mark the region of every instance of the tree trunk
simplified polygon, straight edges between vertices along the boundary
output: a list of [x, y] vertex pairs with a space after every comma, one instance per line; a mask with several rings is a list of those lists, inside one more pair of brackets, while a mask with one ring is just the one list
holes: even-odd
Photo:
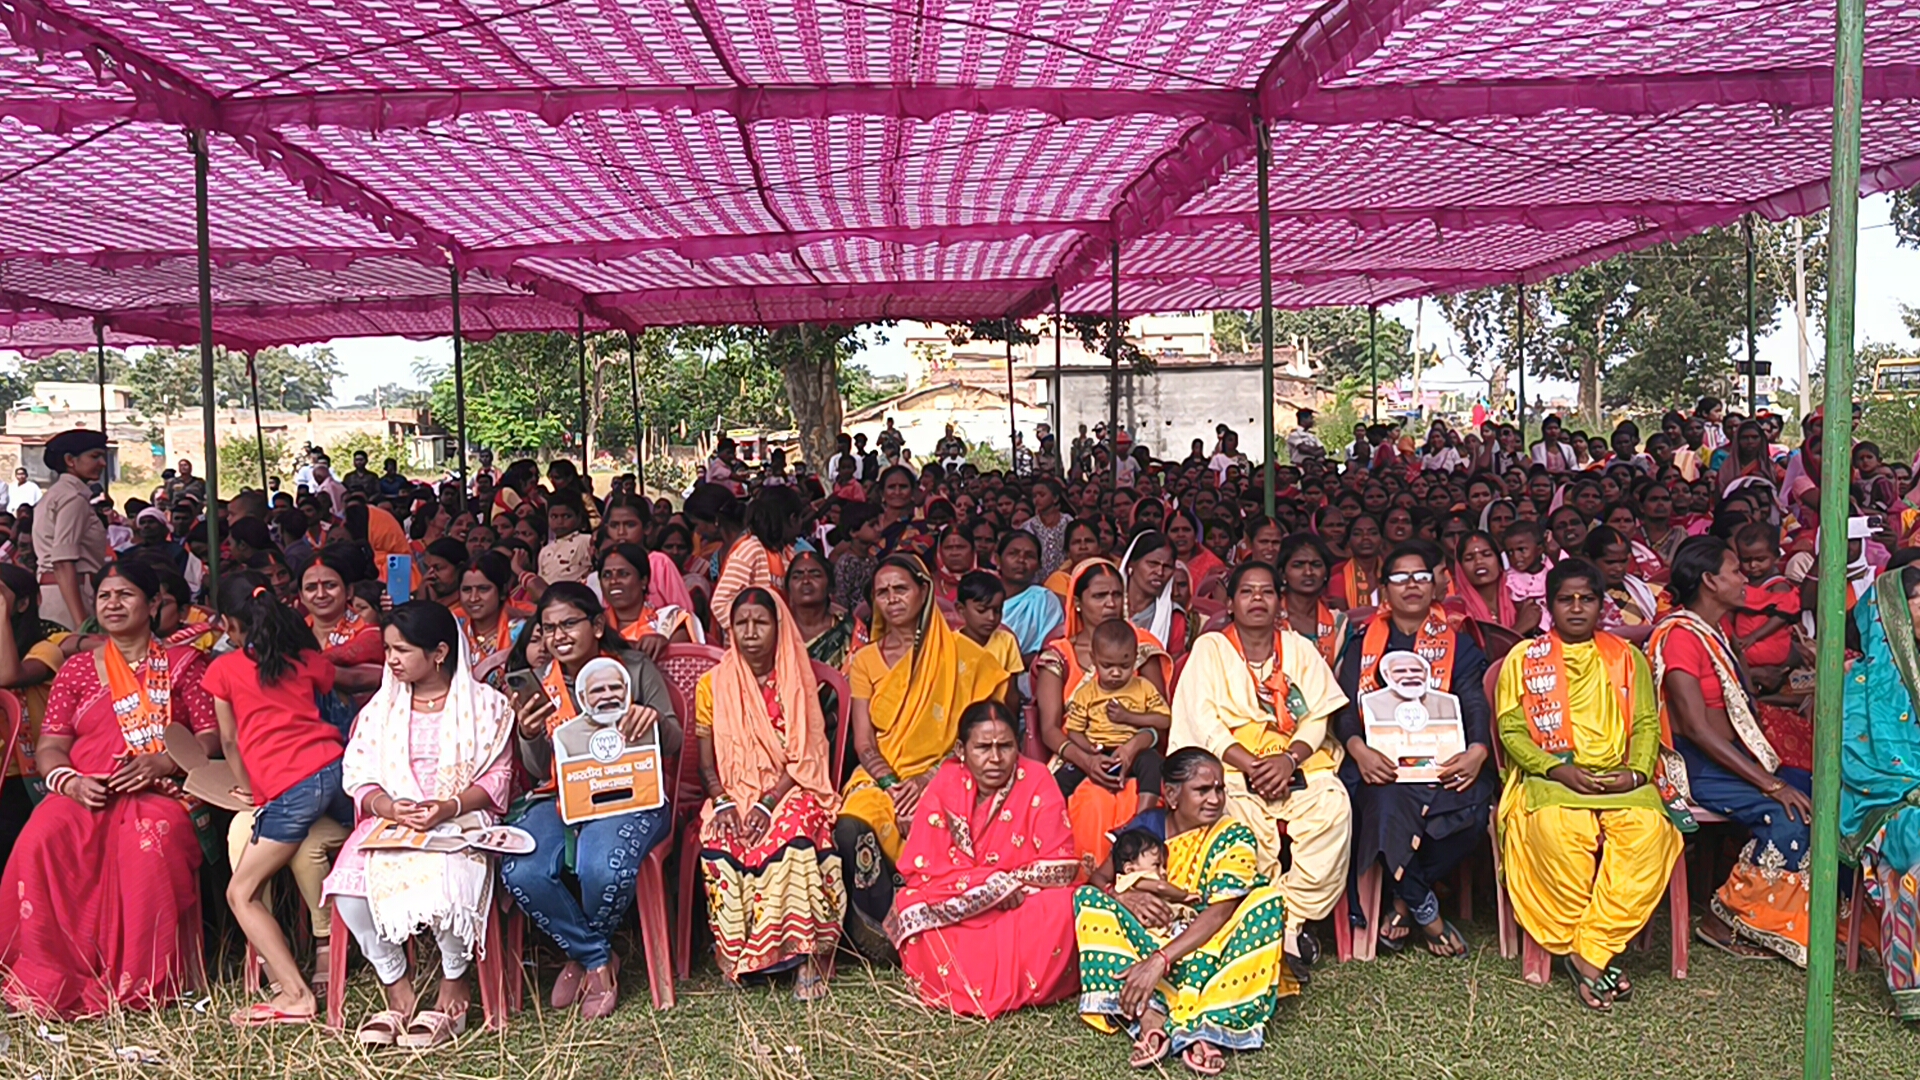
[[1579, 408], [1590, 434], [1600, 433], [1601, 416], [1600, 387], [1599, 383], [1600, 367], [1597, 353], [1588, 352], [1581, 360], [1580, 375]]
[[838, 352], [840, 336], [838, 328], [801, 326], [776, 329], [770, 334], [775, 356], [779, 358], [783, 379], [799, 436], [802, 456], [817, 472], [823, 472], [835, 449], [843, 415], [838, 386]]

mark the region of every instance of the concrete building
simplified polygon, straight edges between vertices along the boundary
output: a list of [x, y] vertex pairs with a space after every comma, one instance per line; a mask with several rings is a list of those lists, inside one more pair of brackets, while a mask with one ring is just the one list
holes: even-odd
[[[1258, 354], [1234, 354], [1214, 359], [1162, 358], [1152, 373], [1122, 369], [1118, 381], [1120, 426], [1140, 445], [1145, 445], [1155, 457], [1179, 460], [1187, 454], [1191, 441], [1200, 438], [1211, 452], [1217, 424], [1225, 424], [1240, 434], [1242, 450], [1257, 459], [1262, 421], [1261, 398], [1262, 363]], [[1063, 367], [1060, 374], [1061, 425], [1058, 435], [1065, 446], [1084, 424], [1089, 430], [1109, 418], [1109, 371], [1104, 367]], [[1291, 349], [1277, 349], [1274, 400], [1276, 434], [1292, 430], [1298, 408], [1324, 408], [1330, 397], [1309, 378], [1282, 373], [1294, 360]], [[1049, 365], [1034, 372], [1033, 377], [1051, 386], [1055, 374]]]

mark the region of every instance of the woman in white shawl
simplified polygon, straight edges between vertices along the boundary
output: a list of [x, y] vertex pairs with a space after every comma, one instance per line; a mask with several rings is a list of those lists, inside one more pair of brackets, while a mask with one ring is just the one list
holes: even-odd
[[1185, 653], [1188, 636], [1187, 615], [1173, 599], [1176, 558], [1172, 544], [1163, 533], [1149, 529], [1138, 533], [1129, 545], [1120, 567], [1127, 583], [1125, 612], [1130, 623], [1147, 631], [1176, 659]]
[[[363, 1045], [427, 1048], [450, 1042], [465, 1029], [472, 999], [463, 978], [481, 942], [494, 877], [489, 859], [479, 852], [364, 851], [362, 845], [378, 827], [391, 821], [422, 832], [449, 823], [462, 827], [491, 825], [507, 807], [511, 775], [508, 750], [514, 715], [505, 696], [471, 677], [458, 625], [447, 609], [425, 600], [396, 606], [384, 630], [385, 672], [382, 687], [360, 713], [343, 759], [343, 783], [360, 816], [326, 883], [325, 892], [381, 980], [387, 1005], [358, 1028]], [[435, 935], [443, 973], [434, 1007], [415, 1016], [417, 1003], [404, 946], [413, 933], [423, 928]]]

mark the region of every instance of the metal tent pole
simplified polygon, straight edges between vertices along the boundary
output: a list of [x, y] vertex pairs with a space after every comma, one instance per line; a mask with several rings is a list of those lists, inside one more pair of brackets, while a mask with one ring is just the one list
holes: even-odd
[[1521, 456], [1523, 460], [1528, 456], [1527, 438], [1525, 384], [1526, 352], [1526, 322], [1524, 282], [1517, 282], [1515, 287], [1517, 326], [1518, 394], [1517, 421]]
[[1118, 436], [1119, 432], [1119, 380], [1122, 334], [1120, 314], [1120, 245], [1116, 238], [1111, 244], [1111, 296], [1109, 338], [1108, 346], [1110, 362], [1109, 385], [1109, 415], [1107, 437], [1115, 483], [1118, 486], [1119, 464]]
[[94, 328], [96, 335], [96, 367], [99, 392], [99, 410], [100, 430], [103, 435], [107, 433], [108, 423], [106, 364], [104, 336], [104, 323], [96, 321]]
[[1753, 213], [1743, 215], [1742, 226], [1745, 254], [1745, 306], [1746, 322], [1747, 410], [1749, 417], [1757, 412], [1757, 353], [1755, 288], [1756, 270]]
[[1064, 412], [1062, 371], [1063, 317], [1061, 307], [1061, 295], [1057, 283], [1053, 287], [1054, 314], [1053, 319], [1054, 343], [1054, 363], [1053, 398], [1051, 410], [1052, 428], [1057, 447], [1058, 441], [1063, 435]]
[[263, 493], [268, 491], [268, 465], [265, 448], [256, 360], [257, 353], [250, 350], [247, 356], [247, 368], [250, 385], [256, 430], [256, 443], [260, 466]]
[[456, 264], [450, 268], [450, 286], [457, 453], [460, 488], [460, 506], [464, 509], [472, 491], [469, 468], [461, 296], [461, 272]]
[[190, 146], [194, 155], [197, 291], [200, 338], [201, 388], [203, 419], [203, 451], [207, 497], [205, 512], [208, 549], [204, 596], [216, 596], [219, 578], [220, 515], [217, 511], [218, 481], [214, 377], [213, 315], [208, 182], [209, 163], [205, 131], [189, 132]]
[[1811, 412], [1811, 390], [1809, 374], [1809, 353], [1807, 297], [1804, 234], [1802, 220], [1796, 217], [1793, 221], [1794, 233], [1794, 254], [1797, 372], [1799, 392], [1799, 415], [1803, 418]]
[[1377, 306], [1369, 305], [1369, 350], [1371, 393], [1371, 418], [1373, 423], [1379, 423], [1379, 389], [1377, 343]]
[[576, 338], [578, 357], [578, 382], [580, 405], [580, 430], [581, 476], [584, 485], [590, 469], [590, 449], [588, 443], [588, 431], [587, 362], [587, 354], [584, 335], [584, 313], [578, 313]]
[[1826, 344], [1820, 533], [1830, 541], [1821, 545], [1819, 560], [1812, 842], [1808, 963], [1803, 1074], [1806, 1080], [1831, 1080], [1832, 1065], [1840, 796], [1840, 747], [1844, 709], [1843, 697], [1848, 545], [1839, 540], [1846, 535], [1851, 462], [1852, 404], [1861, 143], [1864, 0], [1837, 0], [1829, 220], [1828, 334]]
[[1270, 520], [1275, 514], [1275, 478], [1274, 459], [1276, 455], [1274, 404], [1275, 383], [1274, 374], [1275, 358], [1270, 205], [1270, 132], [1263, 119], [1257, 125], [1256, 163], [1261, 319], [1263, 450], [1262, 482], [1264, 512]]
[[630, 330], [626, 334], [629, 368], [636, 470], [636, 489], [643, 498], [646, 493], [646, 482], [644, 474], [644, 454], [642, 420], [638, 387], [637, 360], [637, 347], [635, 335]]

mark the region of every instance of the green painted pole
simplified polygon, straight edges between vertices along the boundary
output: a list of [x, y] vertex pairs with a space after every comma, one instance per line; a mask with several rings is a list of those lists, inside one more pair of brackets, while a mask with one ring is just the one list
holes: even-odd
[[580, 430], [581, 476], [584, 484], [590, 470], [590, 449], [588, 443], [589, 409], [587, 390], [587, 351], [584, 334], [584, 313], [579, 313], [577, 317], [578, 383], [580, 402]]
[[647, 489], [644, 473], [644, 439], [638, 382], [636, 337], [632, 331], [626, 331], [626, 338], [629, 366], [633, 428], [633, 437], [635, 442], [636, 490], [644, 498]]
[[1261, 312], [1263, 454], [1262, 488], [1265, 513], [1269, 519], [1275, 516], [1275, 418], [1274, 414], [1275, 362], [1270, 200], [1270, 131], [1262, 119], [1257, 126], [1257, 186]]
[[1369, 349], [1371, 396], [1371, 418], [1373, 423], [1379, 423], [1379, 401], [1378, 397], [1379, 387], [1377, 347], [1377, 306], [1369, 306]]
[[196, 259], [203, 423], [203, 451], [207, 497], [205, 511], [208, 550], [204, 596], [216, 597], [219, 583], [220, 514], [217, 507], [218, 481], [213, 322], [209, 195], [209, 163], [205, 131], [189, 132], [189, 139], [194, 158], [196, 231]]
[[1750, 419], [1757, 412], [1757, 352], [1755, 287], [1756, 279], [1756, 256], [1754, 242], [1754, 216], [1750, 211], [1742, 220], [1745, 255], [1746, 352], [1747, 370], [1747, 413]]
[[1830, 1080], [1832, 1075], [1840, 794], [1840, 748], [1842, 723], [1848, 544], [1844, 542], [1849, 505], [1852, 423], [1851, 387], [1854, 354], [1864, 27], [1864, 0], [1837, 0], [1830, 192], [1826, 361], [1825, 366], [1821, 519], [1818, 592], [1813, 813], [1808, 964], [1803, 1071], [1804, 1080]]
[[464, 373], [463, 336], [460, 282], [461, 275], [457, 265], [450, 268], [451, 278], [451, 306], [458, 471], [460, 486], [460, 505], [464, 510], [472, 492], [468, 466], [468, 447]]
[[1517, 282], [1515, 292], [1516, 299], [1518, 380], [1517, 426], [1519, 436], [1520, 454], [1523, 461], [1528, 459], [1525, 386], [1526, 346], [1525, 292], [1523, 282]]

